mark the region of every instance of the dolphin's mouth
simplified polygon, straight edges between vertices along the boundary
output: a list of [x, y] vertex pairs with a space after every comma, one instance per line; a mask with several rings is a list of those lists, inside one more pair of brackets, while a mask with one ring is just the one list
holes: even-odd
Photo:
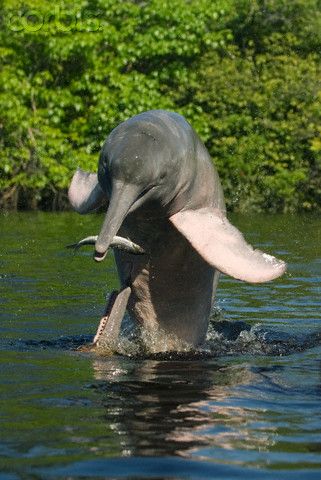
[[99, 262], [103, 260], [106, 256], [107, 255], [107, 251], [103, 252], [105, 253], [97, 252], [95, 249], [94, 256], [95, 261]]
[[138, 208], [144, 203], [148, 200], [150, 199], [150, 198], [153, 194], [157, 186], [155, 185], [152, 186], [146, 189], [139, 195], [130, 208], [128, 212], [128, 214], [132, 213], [134, 211]]
[[[133, 212], [152, 197], [157, 186], [158, 185], [153, 185], [138, 193], [136, 189], [136, 194], [133, 198], [133, 201], [126, 205], [126, 200], [124, 203], [125, 209], [123, 205], [123, 213], [119, 215], [119, 203], [114, 204], [114, 215], [109, 218], [109, 221], [103, 225], [104, 234], [102, 234], [102, 231], [100, 235], [104, 240], [104, 236], [108, 238], [113, 230], [116, 233], [125, 217]], [[97, 242], [94, 255], [94, 259], [96, 262], [100, 262], [104, 260], [107, 254], [109, 246], [108, 241], [107, 242], [103, 240], [103, 246], [105, 246], [105, 250], [102, 250], [100, 241], [100, 248], [97, 250]], [[121, 198], [126, 198], [126, 192], [122, 192], [123, 197]], [[137, 251], [134, 253], [141, 253], [143, 252]], [[122, 202], [122, 200], [118, 200], [118, 202]], [[116, 226], [118, 222], [118, 229]], [[107, 215], [110, 213], [107, 211]]]

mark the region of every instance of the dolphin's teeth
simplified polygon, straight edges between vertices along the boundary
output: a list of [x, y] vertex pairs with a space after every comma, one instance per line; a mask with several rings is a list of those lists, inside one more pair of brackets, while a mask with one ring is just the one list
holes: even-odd
[[96, 345], [105, 328], [107, 324], [108, 318], [108, 316], [105, 316], [104, 318], [103, 316], [100, 322], [99, 326], [97, 330], [97, 332], [93, 340], [93, 344]]

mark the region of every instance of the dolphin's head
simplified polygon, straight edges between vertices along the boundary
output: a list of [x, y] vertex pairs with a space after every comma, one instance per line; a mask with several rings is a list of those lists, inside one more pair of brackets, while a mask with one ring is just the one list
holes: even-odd
[[164, 208], [168, 206], [177, 193], [179, 186], [177, 180], [179, 173], [179, 166], [173, 162], [173, 146], [154, 128], [148, 128], [148, 124], [139, 128], [135, 125], [121, 124], [108, 137], [102, 149], [99, 162], [98, 177], [100, 185], [110, 199], [108, 208], [102, 228], [95, 245], [95, 260], [100, 261], [104, 259], [111, 241], [118, 231], [126, 216], [149, 201], [154, 201]]

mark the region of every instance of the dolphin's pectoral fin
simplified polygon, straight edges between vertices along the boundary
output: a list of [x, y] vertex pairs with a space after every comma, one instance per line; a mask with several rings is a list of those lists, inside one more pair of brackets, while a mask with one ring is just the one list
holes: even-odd
[[109, 299], [105, 312], [105, 314], [100, 321], [97, 331], [93, 341], [93, 346], [104, 352], [109, 351], [114, 352], [117, 346], [118, 339], [121, 325], [127, 306], [131, 291], [131, 287], [127, 287], [119, 292], [113, 291]]
[[211, 208], [204, 208], [202, 209], [181, 211], [171, 216], [170, 220], [177, 229], [191, 244], [195, 249], [208, 263], [222, 272], [234, 278], [252, 283], [258, 283], [272, 280], [278, 277], [284, 273], [286, 268], [286, 263], [272, 256], [255, 249], [247, 243], [240, 231], [229, 222], [222, 212], [217, 209]]
[[97, 174], [86, 172], [78, 168], [73, 177], [68, 192], [69, 200], [74, 209], [79, 213], [84, 214], [95, 210], [102, 204], [104, 200], [107, 200], [105, 195], [98, 182]]

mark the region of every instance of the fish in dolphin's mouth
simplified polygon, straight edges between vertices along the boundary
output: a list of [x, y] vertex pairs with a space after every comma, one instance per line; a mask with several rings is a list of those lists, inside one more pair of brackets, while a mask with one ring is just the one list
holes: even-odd
[[[139, 245], [130, 240], [130, 239], [118, 236], [114, 236], [109, 246], [110, 248], [114, 248], [125, 251], [132, 254], [137, 255], [143, 255], [145, 252], [143, 248]], [[66, 248], [73, 248], [75, 251], [82, 247], [88, 245], [95, 245], [98, 237], [97, 235], [95, 236], [89, 236], [82, 239], [76, 243], [71, 244], [66, 246]], [[104, 258], [107, 252], [99, 252], [95, 251], [95, 258], [102, 259]]]

